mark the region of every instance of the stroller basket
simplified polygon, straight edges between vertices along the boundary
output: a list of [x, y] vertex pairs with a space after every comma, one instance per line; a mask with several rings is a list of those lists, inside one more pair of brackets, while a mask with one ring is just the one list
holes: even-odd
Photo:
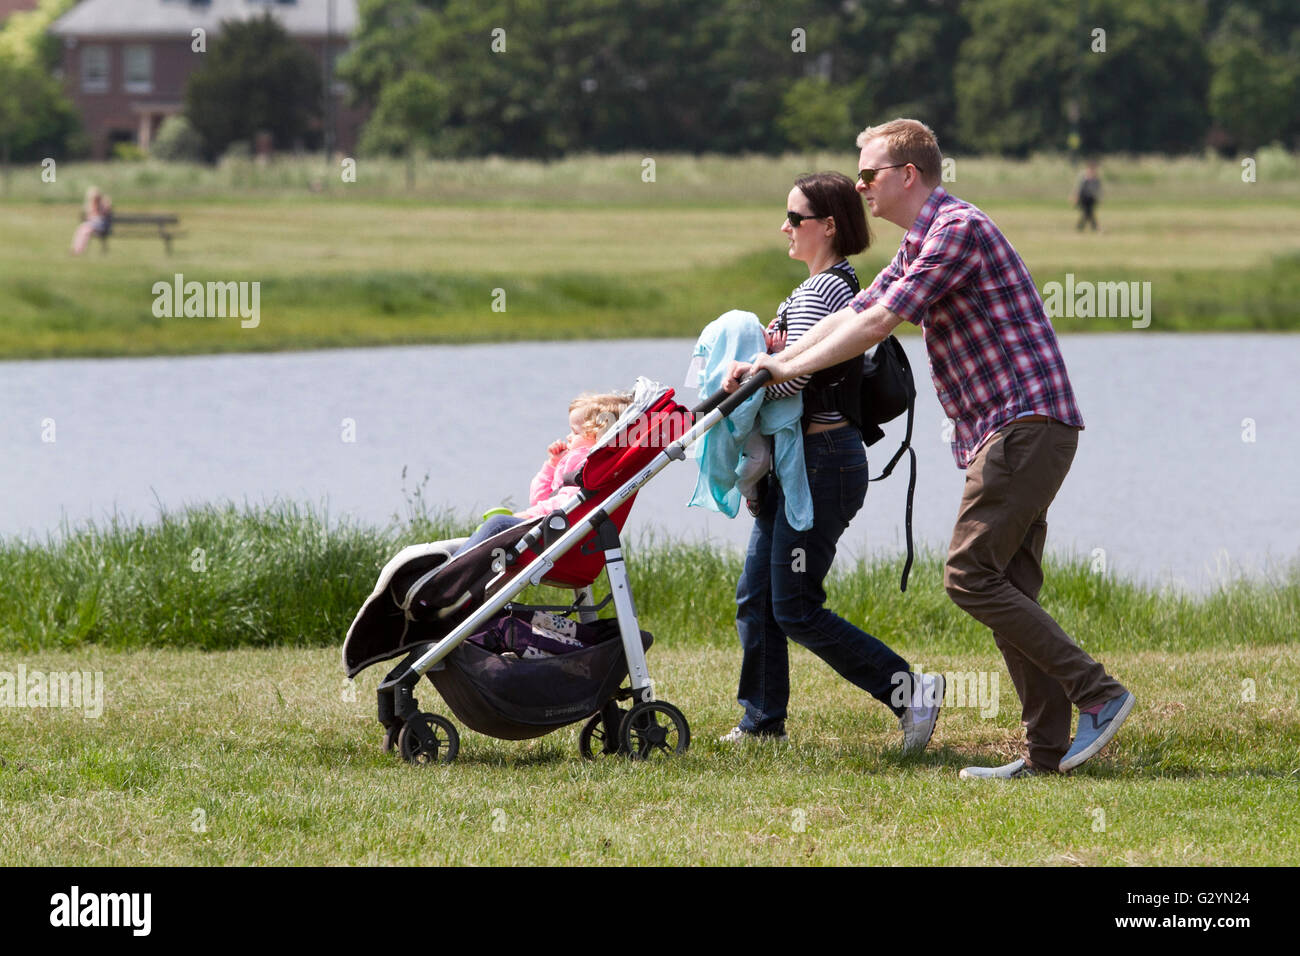
[[[499, 739], [518, 740], [535, 738], [591, 715], [616, 694], [627, 673], [627, 664], [618, 635], [618, 620], [608, 619], [591, 623], [607, 639], [581, 650], [548, 658], [524, 659], [496, 654], [467, 641], [445, 659], [443, 667], [430, 670], [427, 675], [454, 715], [471, 729]], [[649, 632], [641, 631], [643, 649], [649, 649], [653, 639]]]

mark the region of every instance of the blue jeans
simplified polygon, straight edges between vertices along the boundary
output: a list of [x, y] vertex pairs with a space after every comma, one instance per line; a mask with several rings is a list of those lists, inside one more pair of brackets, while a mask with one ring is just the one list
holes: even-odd
[[812, 651], [846, 679], [902, 715], [889, 699], [899, 685], [895, 675], [910, 673], [909, 664], [885, 644], [827, 609], [823, 583], [834, 557], [837, 542], [863, 504], [868, 486], [868, 466], [858, 429], [846, 426], [804, 437], [804, 450], [814, 511], [814, 526], [805, 532], [794, 531], [784, 516], [784, 496], [774, 480], [750, 536], [744, 569], [737, 587], [737, 626], [743, 653], [738, 699], [746, 710], [739, 726], [750, 733], [783, 733], [789, 694], [788, 638]]
[[454, 554], [458, 554], [491, 537], [509, 528], [520, 524], [529, 519], [520, 518], [513, 515], [506, 515], [498, 514], [490, 517], [477, 529]]

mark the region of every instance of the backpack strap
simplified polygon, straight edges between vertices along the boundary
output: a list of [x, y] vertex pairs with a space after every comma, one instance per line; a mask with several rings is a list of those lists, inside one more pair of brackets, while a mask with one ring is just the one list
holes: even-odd
[[[877, 481], [888, 477], [906, 450], [910, 450], [913, 430], [915, 397], [914, 388], [907, 404], [908, 406], [905, 436], [899, 448], [879, 476], [870, 480]], [[902, 367], [910, 378], [914, 379], [911, 367], [900, 342], [895, 352]], [[887, 338], [881, 343], [881, 347], [894, 347], [887, 345], [889, 339]]]
[[824, 271], [839, 277], [844, 281], [852, 291], [854, 295], [858, 294], [861, 290], [860, 284], [854, 274], [845, 269], [837, 267], [832, 267]]
[[[888, 477], [905, 452], [910, 456], [910, 472], [905, 511], [905, 533], [907, 549], [907, 556], [900, 583], [900, 591], [906, 592], [907, 581], [914, 559], [914, 548], [912, 522], [914, 495], [916, 479], [916, 454], [911, 445], [914, 420], [915, 389], [913, 389], [908, 404], [905, 436], [899, 448], [881, 473], [868, 481], [879, 481]], [[904, 370], [912, 377], [911, 367], [900, 342], [896, 353]], [[881, 347], [886, 347], [887, 339], [881, 343]]]
[[[803, 391], [804, 410], [801, 419], [801, 429], [806, 432], [814, 412], [837, 411], [861, 430], [861, 425], [857, 420], [856, 408], [858, 395], [856, 381], [847, 381], [857, 369], [852, 358], [845, 361], [813, 373]], [[832, 274], [842, 280], [856, 296], [860, 286], [854, 274], [843, 268], [833, 267], [817, 275]]]

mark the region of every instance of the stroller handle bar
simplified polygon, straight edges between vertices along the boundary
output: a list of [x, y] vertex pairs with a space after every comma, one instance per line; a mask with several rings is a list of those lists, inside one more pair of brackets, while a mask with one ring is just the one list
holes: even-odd
[[692, 410], [697, 419], [717, 408], [724, 417], [728, 417], [736, 408], [761, 388], [770, 382], [772, 375], [766, 369], [762, 369], [746, 378], [735, 392], [728, 393], [722, 388], [711, 395], [701, 404]]

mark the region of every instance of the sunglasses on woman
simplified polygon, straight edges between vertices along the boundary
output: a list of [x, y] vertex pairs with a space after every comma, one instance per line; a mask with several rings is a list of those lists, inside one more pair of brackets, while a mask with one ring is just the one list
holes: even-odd
[[823, 219], [828, 217], [822, 216], [806, 215], [787, 210], [787, 220], [793, 228], [798, 228], [804, 220], [810, 220]]
[[886, 169], [895, 168], [901, 168], [910, 165], [917, 169], [918, 173], [923, 172], [921, 168], [912, 163], [903, 163], [884, 166], [876, 168], [864, 168], [859, 171], [859, 178], [864, 185], [870, 185], [876, 177], [877, 173]]

